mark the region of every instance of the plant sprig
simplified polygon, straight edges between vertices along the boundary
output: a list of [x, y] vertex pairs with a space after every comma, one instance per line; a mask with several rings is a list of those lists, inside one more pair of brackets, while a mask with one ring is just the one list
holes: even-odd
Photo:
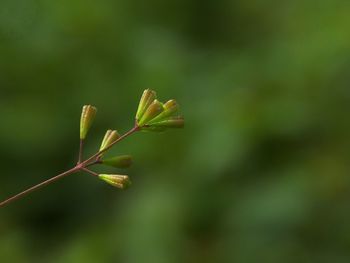
[[156, 93], [148, 89], [143, 92], [136, 114], [134, 127], [121, 136], [116, 130], [107, 130], [100, 147], [98, 151], [87, 159], [83, 160], [83, 153], [85, 141], [96, 115], [97, 111], [96, 107], [89, 105], [83, 106], [80, 122], [80, 143], [78, 161], [74, 167], [49, 179], [31, 187], [5, 200], [0, 203], [0, 208], [27, 195], [32, 192], [52, 183], [66, 176], [80, 172], [84, 172], [100, 179], [117, 188], [124, 189], [130, 186], [131, 182], [127, 175], [113, 174], [99, 174], [91, 170], [90, 167], [100, 164], [111, 166], [117, 168], [128, 168], [132, 163], [132, 157], [129, 155], [122, 155], [109, 158], [105, 158], [104, 154], [114, 146], [114, 145], [133, 134], [139, 131], [161, 132], [171, 128], [184, 128], [184, 121], [183, 117], [176, 115], [179, 108], [176, 100], [170, 100], [163, 104], [156, 99]]

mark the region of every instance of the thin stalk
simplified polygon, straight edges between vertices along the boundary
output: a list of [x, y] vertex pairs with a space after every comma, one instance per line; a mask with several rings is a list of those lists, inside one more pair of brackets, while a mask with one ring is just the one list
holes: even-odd
[[83, 139], [80, 139], [79, 152], [78, 163], [79, 165], [82, 161], [83, 155], [84, 141]]
[[77, 165], [73, 168], [51, 178], [27, 189], [5, 200], [0, 203], [0, 208], [10, 203], [27, 195], [32, 192], [52, 183], [64, 177], [83, 170], [97, 176], [99, 175], [86, 168], [87, 167], [99, 163], [98, 157], [117, 143], [139, 130], [139, 128], [136, 124], [132, 129], [120, 137], [109, 146], [93, 155], [84, 161], [82, 161], [82, 155], [83, 143], [81, 139], [80, 143], [79, 158]]
[[95, 154], [90, 157], [81, 163], [83, 166], [84, 167], [88, 166], [91, 161], [97, 158], [103, 153], [110, 149], [112, 147], [117, 143], [129, 136], [138, 131], [139, 131], [139, 127], [135, 125], [133, 128], [126, 133], [120, 137], [115, 141], [109, 145], [110, 146], [104, 148], [103, 150], [99, 151]]
[[84, 171], [94, 176], [98, 176], [98, 174], [86, 168], [82, 168], [82, 171]]
[[2, 207], [8, 204], [9, 203], [21, 198], [32, 192], [41, 188], [58, 180], [64, 177], [79, 171], [79, 167], [75, 167], [62, 173], [53, 177], [34, 186], [11, 197], [0, 203], [0, 207]]

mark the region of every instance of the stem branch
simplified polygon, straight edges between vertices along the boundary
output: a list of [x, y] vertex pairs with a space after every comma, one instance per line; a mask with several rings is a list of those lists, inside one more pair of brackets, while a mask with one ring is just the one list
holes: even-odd
[[82, 139], [80, 139], [79, 151], [78, 164], [80, 164], [82, 162], [83, 154], [84, 140]]
[[0, 207], [2, 207], [6, 205], [11, 202], [21, 198], [30, 193], [38, 189], [56, 181], [70, 174], [72, 174], [80, 170], [76, 167], [75, 167], [62, 173], [53, 177], [34, 186], [11, 197], [0, 203]]
[[94, 176], [98, 176], [98, 174], [86, 168], [82, 168], [82, 171], [84, 171]]
[[82, 159], [84, 141], [80, 139], [80, 145], [78, 161], [77, 165], [73, 168], [66, 171], [49, 179], [31, 187], [1, 202], [0, 203], [0, 208], [10, 203], [27, 195], [32, 192], [52, 183], [64, 177], [82, 170], [91, 174], [98, 177], [98, 174], [86, 168], [87, 167], [99, 163], [98, 157], [104, 152], [108, 150], [117, 143], [139, 130], [139, 128], [136, 124], [134, 127], [111, 144], [109, 146], [93, 155], [84, 161]]
[[88, 163], [90, 162], [98, 157], [103, 153], [110, 149], [112, 147], [117, 143], [134, 133], [138, 131], [139, 131], [139, 127], [135, 125], [133, 128], [123, 135], [117, 139], [117, 140], [112, 143], [107, 147], [93, 155], [83, 162], [81, 163], [84, 167], [90, 164]]

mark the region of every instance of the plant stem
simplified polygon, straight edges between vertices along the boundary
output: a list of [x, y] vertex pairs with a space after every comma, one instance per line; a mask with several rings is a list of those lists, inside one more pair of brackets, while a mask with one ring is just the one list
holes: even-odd
[[79, 167], [75, 167], [62, 173], [53, 177], [34, 186], [11, 197], [0, 203], [0, 207], [2, 207], [6, 205], [11, 202], [21, 198], [30, 193], [38, 189], [54, 182], [66, 176], [74, 173], [79, 171]]
[[83, 140], [80, 141], [79, 158], [77, 165], [73, 168], [66, 171], [49, 179], [27, 189], [5, 200], [0, 203], [0, 208], [14, 201], [23, 197], [32, 192], [52, 183], [64, 177], [77, 172], [83, 170], [98, 177], [99, 175], [86, 168], [87, 167], [99, 163], [98, 158], [101, 154], [109, 149], [114, 145], [132, 134], [139, 130], [139, 128], [136, 124], [132, 129], [120, 137], [110, 145], [101, 151], [98, 152], [90, 157], [84, 161], [82, 161]]
[[136, 124], [133, 128], [126, 133], [120, 137], [115, 141], [112, 143], [107, 147], [93, 155], [81, 163], [83, 166], [84, 167], [88, 166], [91, 161], [97, 158], [103, 153], [110, 149], [112, 147], [117, 143], [134, 133], [140, 130], [139, 129], [139, 128]]
[[82, 139], [80, 139], [79, 151], [78, 164], [80, 164], [82, 160], [83, 156], [83, 154], [84, 140]]
[[84, 171], [94, 176], [98, 176], [98, 174], [86, 168], [82, 168], [82, 171]]

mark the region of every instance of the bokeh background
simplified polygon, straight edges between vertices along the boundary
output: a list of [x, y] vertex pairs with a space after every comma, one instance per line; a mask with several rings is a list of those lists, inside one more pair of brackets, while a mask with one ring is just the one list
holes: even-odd
[[[309, 262], [349, 262], [350, 258], [350, 120], [350, 2], [339, 0], [280, 1], [276, 0], [208, 0], [92, 1], [0, 0], [0, 199], [5, 198], [71, 167], [77, 156], [80, 111], [83, 104], [95, 104], [99, 110], [97, 119], [88, 139], [86, 156], [95, 152], [106, 129], [115, 128], [124, 133], [131, 127], [139, 98], [145, 88], [157, 90], [160, 101], [176, 98], [186, 119], [186, 128], [160, 134], [140, 133], [120, 143], [110, 154], [133, 154], [135, 163], [131, 169], [118, 173], [126, 173], [133, 179], [133, 186], [125, 192], [115, 189], [91, 176], [81, 174], [68, 177], [0, 210], [0, 261], [5, 263], [138, 262], [162, 263], [183, 262]], [[99, 167], [97, 171], [113, 171]]]

